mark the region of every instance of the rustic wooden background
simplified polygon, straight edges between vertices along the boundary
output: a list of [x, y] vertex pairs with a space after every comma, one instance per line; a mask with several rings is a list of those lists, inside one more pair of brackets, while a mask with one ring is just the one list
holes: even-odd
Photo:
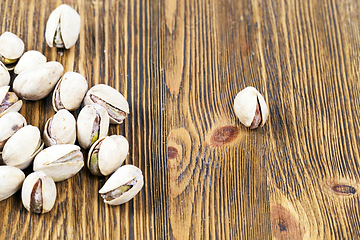
[[[0, 203], [0, 239], [272, 239], [360, 239], [359, 199], [360, 119], [359, 78], [360, 54], [360, 2], [353, 0], [294, 1], [276, 0], [103, 0], [58, 0], [1, 0], [0, 5], [1, 32], [10, 31], [22, 38], [27, 50], [35, 49], [41, 51], [48, 59], [60, 61], [67, 71], [77, 71], [84, 75], [90, 86], [99, 83], [109, 84], [125, 95], [130, 104], [131, 114], [121, 126], [111, 126], [111, 132], [125, 135], [131, 146], [127, 161], [141, 168], [145, 178], [144, 188], [132, 201], [121, 206], [110, 207], [103, 203], [97, 192], [107, 179], [92, 176], [86, 168], [73, 178], [57, 184], [58, 196], [55, 206], [50, 213], [42, 215], [29, 214], [22, 205], [19, 192]], [[62, 56], [46, 45], [44, 37], [45, 26], [49, 13], [63, 2], [78, 10], [82, 20], [80, 36], [76, 45]], [[263, 128], [250, 131], [241, 125], [234, 114], [233, 99], [240, 90], [249, 85], [256, 87], [263, 95], [269, 105], [270, 119]], [[21, 111], [29, 123], [43, 129], [45, 121], [54, 114], [49, 97], [39, 102], [26, 102]]]

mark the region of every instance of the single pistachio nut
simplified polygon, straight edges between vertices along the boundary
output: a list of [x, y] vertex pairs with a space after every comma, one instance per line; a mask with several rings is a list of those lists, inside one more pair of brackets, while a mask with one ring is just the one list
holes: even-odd
[[23, 127], [27, 125], [26, 120], [20, 113], [16, 112], [9, 112], [1, 117], [0, 120], [0, 152], [2, 151], [5, 144], [8, 139], [17, 131]]
[[53, 93], [52, 102], [54, 110], [57, 111], [61, 109], [66, 109], [70, 111], [77, 110], [75, 109], [79, 108], [88, 89], [88, 85], [87, 81], [81, 74], [73, 72], [66, 72], [57, 84]]
[[141, 190], [144, 184], [143, 177], [142, 173], [140, 169], [132, 165], [124, 165], [115, 171], [112, 176], [108, 179], [104, 185], [99, 191], [99, 192], [104, 200], [104, 202], [110, 205], [119, 205], [129, 201]]
[[65, 144], [61, 145], [54, 145], [43, 150], [35, 157], [33, 165], [33, 171], [43, 171], [56, 182], [62, 181], [71, 177], [78, 173], [84, 165], [84, 158], [79, 146], [70, 144]]
[[129, 107], [128, 103], [122, 94], [114, 88], [104, 84], [99, 84], [92, 87], [87, 93], [84, 100], [84, 105], [89, 105], [93, 103], [97, 103], [104, 107], [107, 111], [109, 115], [110, 119], [110, 123], [114, 124], [118, 124], [122, 123], [129, 113]]
[[72, 8], [68, 5], [62, 4], [53, 11], [50, 15], [47, 22], [45, 35], [46, 41], [49, 47], [65, 48], [68, 49], [75, 45], [79, 35], [80, 31], [81, 22], [80, 15]]
[[30, 50], [30, 51], [25, 52], [19, 60], [15, 68], [14, 67], [14, 72], [15, 74], [19, 74], [23, 71], [28, 68], [33, 68], [46, 63], [47, 59], [46, 58], [43, 54], [38, 51], [34, 50]]
[[23, 182], [25, 178], [25, 174], [19, 169], [15, 167], [9, 166], [0, 166], [0, 201], [6, 199], [11, 196], [20, 189]]
[[9, 85], [10, 81], [10, 74], [8, 70], [5, 65], [1, 62], [0, 63], [0, 87]]
[[16, 35], [10, 32], [4, 32], [0, 37], [0, 59], [2, 63], [6, 66], [8, 70], [13, 70], [19, 58], [20, 58], [24, 51], [24, 44], [22, 40]]
[[46, 147], [59, 144], [74, 144], [76, 140], [76, 121], [73, 115], [66, 109], [62, 109], [56, 113], [53, 117], [48, 120], [45, 125], [43, 134], [44, 142]]
[[22, 191], [21, 195], [23, 204], [26, 209], [31, 212], [37, 213], [39, 214], [49, 212], [53, 207], [55, 203], [57, 193], [55, 184], [52, 178], [46, 175], [46, 173], [42, 171], [37, 171], [39, 172], [34, 172], [28, 175], [25, 179], [22, 186]]
[[239, 118], [240, 122], [251, 129], [254, 129], [260, 126], [262, 127], [265, 123], [269, 115], [269, 111], [266, 103], [262, 95], [253, 87], [247, 87], [238, 93], [234, 101], [234, 108], [236, 116]]
[[79, 144], [82, 148], [87, 149], [100, 138], [107, 136], [108, 132], [109, 124], [109, 117], [106, 111], [103, 107], [98, 104], [91, 104], [93, 105], [88, 105], [83, 108], [80, 112], [78, 116], [77, 123], [77, 136]]
[[14, 92], [9, 92], [9, 90], [10, 86], [2, 86], [4, 87], [0, 87], [0, 117], [9, 112], [18, 112], [21, 108], [22, 104], [22, 100], [19, 100], [17, 96]]
[[64, 68], [59, 62], [51, 61], [33, 68], [26, 69], [19, 74], [15, 79], [13, 83], [13, 89], [16, 94], [23, 99], [35, 101], [45, 98], [54, 88], [56, 84], [60, 78], [63, 72]]
[[3, 149], [2, 156], [3, 160], [6, 165], [16, 167], [20, 169], [24, 169], [28, 167], [31, 163], [34, 158], [37, 154], [39, 152], [43, 149], [44, 144], [40, 136], [40, 132], [38, 128], [34, 126], [28, 125], [23, 127], [11, 136], [5, 144]]
[[87, 164], [89, 169], [94, 175], [105, 176], [109, 175], [119, 168], [126, 158], [128, 154], [129, 148], [128, 142], [124, 136], [118, 135], [111, 135], [113, 136], [108, 136], [100, 139], [94, 143], [89, 151], [88, 156]]

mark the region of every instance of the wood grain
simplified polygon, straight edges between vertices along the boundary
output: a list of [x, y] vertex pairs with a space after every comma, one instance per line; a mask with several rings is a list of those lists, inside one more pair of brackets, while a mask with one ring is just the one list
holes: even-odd
[[[339, 1], [331, 0], [314, 1], [254, 0], [237, 1], [219, 0], [158, 0], [140, 1], [118, 0], [50, 0], [9, 1], [0, 1], [1, 32], [11, 31], [24, 40], [26, 50], [34, 49], [43, 53], [48, 59], [62, 62], [66, 71], [75, 71], [84, 75], [90, 87], [99, 83], [105, 83], [119, 90], [128, 100], [132, 112], [121, 126], [110, 126], [110, 134], [123, 134], [131, 144], [127, 162], [140, 167], [144, 175], [145, 185], [139, 194], [129, 203], [113, 207], [105, 205], [97, 193], [107, 178], [92, 176], [86, 168], [70, 179], [57, 184], [58, 196], [54, 207], [50, 213], [42, 215], [28, 213], [21, 204], [20, 192], [1, 202], [0, 239], [285, 239], [360, 239], [359, 203], [360, 115], [360, 78], [359, 64], [360, 40], [359, 2], [352, 0]], [[82, 19], [80, 36], [75, 46], [61, 55], [58, 51], [47, 46], [44, 37], [46, 22], [50, 12], [62, 3], [68, 4], [78, 11]], [[233, 99], [245, 86], [255, 86], [264, 97], [270, 109], [270, 118], [263, 128], [252, 130], [243, 127], [236, 117], [233, 108]], [[21, 110], [29, 123], [43, 129], [46, 120], [54, 114], [49, 97], [39, 102], [26, 101]], [[31, 173], [31, 167], [24, 172]], [[73, 112], [77, 117], [79, 110]]]

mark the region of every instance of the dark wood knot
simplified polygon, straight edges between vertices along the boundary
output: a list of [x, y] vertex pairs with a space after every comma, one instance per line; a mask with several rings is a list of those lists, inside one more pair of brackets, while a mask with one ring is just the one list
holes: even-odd
[[169, 146], [167, 149], [168, 159], [172, 159], [176, 158], [178, 154], [178, 150], [174, 147]]
[[215, 130], [212, 136], [210, 141], [212, 145], [218, 147], [231, 142], [236, 138], [239, 132], [238, 128], [237, 128], [233, 126], [226, 126]]
[[332, 189], [335, 193], [343, 195], [352, 195], [356, 193], [356, 189], [353, 187], [349, 185], [341, 185], [337, 184], [333, 186], [332, 185]]
[[303, 239], [303, 232], [301, 228], [299, 220], [288, 210], [282, 206], [280, 205], [275, 205], [271, 207], [271, 224], [273, 237], [277, 239]]

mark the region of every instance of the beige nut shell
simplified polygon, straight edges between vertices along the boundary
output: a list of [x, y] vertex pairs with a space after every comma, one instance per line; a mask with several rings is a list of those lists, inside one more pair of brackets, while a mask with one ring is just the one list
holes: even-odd
[[53, 93], [52, 100], [52, 104], [55, 111], [60, 110], [56, 107], [55, 100], [56, 92], [59, 88], [61, 103], [63, 104], [64, 108], [70, 111], [77, 110], [75, 109], [79, 108], [88, 89], [88, 85], [87, 81], [80, 73], [72, 72], [66, 72], [57, 84]]
[[38, 180], [39, 179], [41, 179], [42, 183], [42, 191], [43, 205], [43, 209], [42, 213], [45, 213], [50, 211], [53, 207], [55, 203], [57, 193], [55, 184], [53, 180], [53, 179], [48, 176], [42, 171], [37, 171], [39, 172], [34, 172], [28, 175], [25, 179], [22, 186], [22, 191], [21, 195], [22, 199], [22, 202], [25, 208], [29, 211], [30, 211], [31, 192], [35, 184]]
[[14, 69], [14, 73], [17, 74], [19, 74], [26, 69], [36, 67], [42, 64], [45, 64], [47, 60], [45, 56], [41, 53], [39, 51], [33, 50], [31, 50], [26, 52], [22, 55]]
[[257, 102], [259, 101], [260, 109], [261, 109], [262, 121], [260, 126], [263, 126], [268, 118], [269, 112], [267, 105], [262, 95], [253, 87], [248, 87], [239, 92], [234, 100], [234, 108], [236, 116], [239, 118], [240, 122], [246, 126], [246, 127], [250, 127], [255, 115]]
[[22, 40], [16, 35], [10, 32], [4, 32], [0, 37], [0, 55], [8, 59], [16, 59], [20, 58], [24, 51], [24, 44]]
[[19, 129], [23, 126], [27, 126], [26, 120], [20, 113], [16, 112], [9, 112], [1, 117], [0, 120], [0, 151], [2, 151], [2, 149], [7, 140]]
[[15, 167], [9, 166], [0, 166], [0, 201], [1, 201], [11, 196], [20, 189], [23, 182], [25, 178], [25, 174], [19, 169]]
[[[53, 117], [48, 120], [45, 125], [43, 134], [44, 142], [47, 147], [58, 144], [74, 144], [76, 140], [76, 121], [73, 115], [66, 109], [62, 109], [56, 113]], [[51, 128], [51, 136], [49, 136], [48, 130], [51, 119], [52, 119]]]
[[[1, 114], [0, 112], [0, 117], [1, 117], [7, 113], [12, 112], [17, 112], [21, 109], [22, 105], [22, 100], [19, 100], [16, 102], [4, 111]], [[4, 87], [0, 87], [0, 104], [1, 104], [9, 90], [10, 86], [2, 86]]]
[[1, 62], [0, 63], [0, 87], [9, 85], [10, 81], [10, 75], [8, 70], [5, 65]]
[[61, 33], [63, 42], [66, 49], [68, 49], [75, 45], [79, 35], [80, 31], [81, 22], [80, 15], [72, 8], [68, 5], [62, 4], [53, 11], [50, 15], [47, 22], [45, 36], [48, 46], [53, 47], [54, 36], [56, 31], [57, 26], [60, 20], [61, 28]]

